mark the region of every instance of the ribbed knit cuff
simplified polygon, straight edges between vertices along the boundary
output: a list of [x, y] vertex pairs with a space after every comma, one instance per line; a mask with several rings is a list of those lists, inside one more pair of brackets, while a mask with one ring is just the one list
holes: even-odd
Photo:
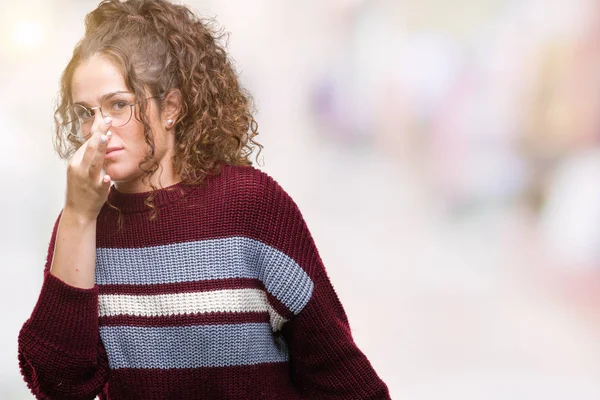
[[93, 354], [97, 351], [98, 331], [98, 286], [88, 289], [76, 288], [68, 284], [46, 271], [40, 295], [34, 311], [26, 325], [36, 337], [66, 352], [84, 354]]

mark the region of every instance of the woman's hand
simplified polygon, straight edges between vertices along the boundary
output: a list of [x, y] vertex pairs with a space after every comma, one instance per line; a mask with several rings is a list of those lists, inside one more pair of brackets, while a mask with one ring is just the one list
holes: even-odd
[[107, 201], [111, 180], [108, 175], [101, 176], [107, 145], [111, 135], [109, 129], [112, 121], [109, 117], [102, 120], [96, 120], [91, 129], [91, 136], [75, 153], [69, 162], [67, 170], [67, 188], [65, 206], [65, 211], [84, 219], [95, 221], [103, 205]]

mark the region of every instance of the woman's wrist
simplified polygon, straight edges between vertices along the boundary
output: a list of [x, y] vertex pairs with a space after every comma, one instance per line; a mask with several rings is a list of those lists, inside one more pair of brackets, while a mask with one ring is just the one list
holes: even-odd
[[70, 224], [77, 225], [83, 227], [96, 224], [97, 215], [93, 215], [76, 210], [71, 207], [67, 205], [63, 208], [61, 219]]

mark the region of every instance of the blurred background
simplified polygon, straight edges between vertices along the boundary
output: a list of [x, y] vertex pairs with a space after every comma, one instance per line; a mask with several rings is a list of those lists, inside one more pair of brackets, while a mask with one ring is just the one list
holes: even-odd
[[[204, 16], [215, 18], [230, 35], [228, 47], [244, 85], [253, 93], [257, 108], [263, 166], [295, 199], [303, 213], [349, 317], [356, 341], [389, 386], [393, 399], [600, 399], [600, 3], [593, 0], [420, 0], [207, 1], [185, 1]], [[16, 341], [19, 329], [31, 313], [41, 287], [43, 266], [52, 225], [64, 202], [65, 164], [54, 154], [52, 144], [52, 113], [60, 75], [83, 31], [83, 16], [97, 6], [97, 1], [67, 0], [12, 2], [0, 0], [0, 122], [3, 128], [0, 164], [2, 223], [0, 227], [0, 294], [4, 317], [0, 337], [0, 399], [31, 399], [18, 370]]]

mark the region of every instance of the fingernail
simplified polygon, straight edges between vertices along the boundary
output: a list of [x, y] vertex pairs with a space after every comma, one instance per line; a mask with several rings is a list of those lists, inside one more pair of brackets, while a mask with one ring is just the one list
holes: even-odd
[[106, 174], [103, 178], [103, 180], [106, 184], [107, 183], [110, 181], [110, 177], [107, 175]]
[[100, 138], [100, 143], [102, 144], [106, 143], [107, 139], [107, 136], [103, 135]]
[[110, 132], [109, 130], [106, 134], [107, 137], [110, 137], [112, 134], [111, 130]]
[[109, 117], [107, 117], [104, 119], [104, 123], [107, 125], [109, 125], [112, 121], [113, 120]]

